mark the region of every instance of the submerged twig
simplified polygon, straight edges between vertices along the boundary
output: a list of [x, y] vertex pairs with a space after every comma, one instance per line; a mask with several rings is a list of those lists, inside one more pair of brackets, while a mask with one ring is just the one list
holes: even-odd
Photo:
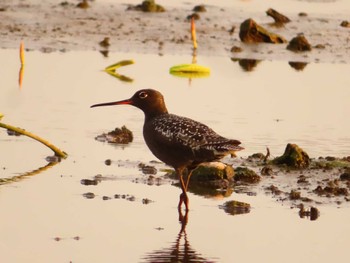
[[55, 155], [65, 159], [69, 155], [52, 144], [36, 135], [18, 127], [14, 127], [14, 126], [3, 123], [0, 122], [0, 127], [13, 131], [20, 134], [25, 135], [33, 139], [38, 141], [48, 147], [53, 151], [54, 151]]

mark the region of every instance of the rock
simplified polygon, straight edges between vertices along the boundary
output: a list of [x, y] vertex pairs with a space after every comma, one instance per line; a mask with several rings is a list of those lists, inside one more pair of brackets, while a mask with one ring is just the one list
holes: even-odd
[[242, 52], [243, 51], [241, 47], [235, 46], [234, 45], [231, 49], [231, 52], [236, 52], [234, 53]]
[[281, 24], [290, 22], [291, 20], [287, 17], [283, 15], [275, 10], [271, 8], [269, 8], [266, 12], [267, 15], [272, 17], [275, 21], [276, 23], [280, 23]]
[[77, 4], [76, 6], [77, 8], [86, 9], [90, 7], [90, 6], [87, 1], [88, 0], [83, 0], [83, 1]]
[[350, 28], [350, 22], [348, 21], [342, 21], [340, 25], [340, 26]]
[[250, 205], [251, 204], [238, 201], [231, 200], [233, 201], [228, 201], [224, 203], [225, 204], [219, 206], [219, 208], [223, 209], [225, 212], [231, 215], [235, 215], [249, 213], [250, 211]]
[[262, 178], [253, 171], [248, 168], [244, 167], [238, 167], [233, 171], [235, 172], [234, 179], [236, 181], [242, 182], [245, 183], [256, 183], [260, 182], [261, 179]]
[[199, 165], [192, 173], [191, 177], [191, 181], [206, 181], [221, 180], [225, 179], [226, 180], [231, 180], [234, 176], [234, 170], [231, 166], [224, 164], [220, 162], [212, 162], [208, 163], [204, 163]]
[[326, 161], [330, 161], [331, 162], [336, 160], [336, 157], [332, 156], [326, 156], [325, 159]]
[[313, 190], [314, 192], [320, 196], [325, 196], [330, 197], [335, 196], [339, 196], [343, 195], [344, 196], [348, 196], [349, 194], [347, 188], [340, 187], [336, 186], [332, 185], [334, 186], [325, 186], [323, 189], [322, 186], [317, 186], [317, 188]]
[[287, 43], [287, 41], [282, 36], [269, 32], [264, 28], [259, 25], [252, 19], [247, 19], [240, 25], [240, 29], [239, 36], [242, 42], [249, 43], [260, 43], [258, 42], [273, 43], [275, 44], [280, 43]]
[[206, 12], [207, 11], [204, 5], [198, 5], [194, 7], [193, 10], [195, 12]]
[[[198, 195], [215, 197], [219, 198], [226, 197], [231, 195], [233, 191], [232, 186], [234, 174], [234, 169], [229, 165], [224, 164], [220, 162], [213, 162], [209, 163], [203, 163], [198, 166], [192, 173], [189, 183], [189, 191]], [[173, 169], [164, 176], [169, 178], [178, 180], [179, 179]], [[186, 175], [183, 179], [187, 180]], [[179, 186], [181, 184], [176, 184]]]
[[129, 10], [131, 10], [147, 12], [164, 12], [166, 11], [164, 7], [160, 5], [156, 4], [154, 0], [146, 0], [141, 3], [141, 4], [134, 6], [130, 6], [126, 9]]
[[350, 181], [350, 169], [347, 169], [345, 172], [340, 175], [340, 180], [345, 181]]
[[295, 190], [291, 190], [290, 195], [289, 193], [289, 198], [292, 200], [297, 200], [301, 198], [301, 193]]
[[310, 44], [307, 39], [306, 39], [304, 35], [298, 35], [291, 40], [287, 46], [287, 49], [296, 52], [300, 52], [311, 51], [312, 49], [311, 45]]
[[272, 160], [272, 163], [278, 165], [287, 165], [288, 167], [297, 168], [304, 168], [308, 167], [310, 163], [310, 159], [307, 153], [301, 149], [298, 145], [289, 143], [286, 147], [285, 151], [283, 155]]
[[314, 47], [314, 48], [319, 49], [324, 49], [327, 47], [323, 44], [316, 44]]
[[269, 176], [273, 175], [273, 169], [269, 166], [264, 166], [261, 170], [261, 175], [264, 175]]
[[109, 37], [105, 37], [102, 41], [99, 42], [99, 44], [101, 47], [108, 48], [110, 45], [110, 41], [109, 43], [110, 39]]
[[133, 135], [131, 131], [125, 126], [120, 127], [122, 128], [114, 128], [116, 129], [112, 131], [107, 133], [108, 134], [104, 133], [95, 137], [95, 139], [99, 141], [112, 143], [123, 144], [127, 144], [133, 141]]

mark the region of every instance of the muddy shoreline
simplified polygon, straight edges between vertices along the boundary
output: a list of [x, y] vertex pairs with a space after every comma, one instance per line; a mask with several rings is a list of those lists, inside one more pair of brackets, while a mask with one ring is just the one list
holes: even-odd
[[[20, 41], [24, 42], [27, 50], [40, 50], [44, 52], [63, 52], [83, 50], [94, 50], [99, 51], [149, 53], [164, 55], [192, 54], [192, 44], [190, 34], [190, 24], [187, 17], [192, 14], [194, 6], [190, 4], [176, 7], [164, 6], [167, 11], [160, 13], [148, 13], [137, 11], [127, 11], [129, 5], [117, 3], [90, 2], [90, 7], [86, 9], [76, 8], [76, 2], [66, 1], [54, 3], [46, 2], [34, 3], [19, 1], [2, 1], [0, 8], [0, 29], [2, 39], [0, 47], [9, 49], [18, 48]], [[233, 58], [241, 58], [313, 62], [350, 63], [349, 29], [339, 25], [348, 18], [337, 15], [309, 15], [305, 13], [285, 13], [292, 21], [281, 27], [276, 27], [273, 23], [273, 19], [267, 16], [264, 11], [253, 13], [229, 7], [206, 6], [206, 12], [199, 13], [200, 19], [196, 21], [198, 49], [198, 55], [207, 56], [225, 56]], [[283, 36], [289, 41], [298, 34], [303, 33], [312, 46], [321, 48], [314, 48], [311, 52], [297, 53], [286, 50], [287, 44], [243, 44], [239, 38], [239, 26], [246, 18], [252, 18], [269, 30]], [[110, 43], [109, 47], [104, 47], [99, 44], [105, 37], [109, 37]], [[232, 47], [241, 48], [242, 52], [231, 52]]]

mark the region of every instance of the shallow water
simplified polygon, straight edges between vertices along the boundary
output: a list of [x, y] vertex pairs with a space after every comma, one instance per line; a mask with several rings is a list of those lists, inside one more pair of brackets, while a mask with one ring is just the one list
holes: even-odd
[[[0, 254], [3, 262], [162, 262], [178, 253], [183, 259], [186, 248], [194, 262], [243, 262], [327, 262], [335, 258], [344, 260], [349, 240], [349, 208], [346, 204], [340, 210], [334, 205], [320, 205], [321, 217], [315, 221], [300, 219], [296, 209], [291, 209], [288, 202], [278, 202], [258, 189], [256, 197], [234, 193], [229, 197], [212, 199], [190, 194], [191, 209], [185, 231], [181, 232], [176, 205], [180, 190], [171, 184], [149, 185], [142, 182], [144, 177], [136, 165], [140, 162], [148, 163], [155, 159], [144, 144], [142, 134], [143, 114], [138, 109], [126, 106], [89, 109], [91, 104], [128, 98], [137, 90], [143, 88], [156, 88], [164, 94], [169, 111], [204, 122], [225, 136], [241, 140], [246, 150], [238, 154], [245, 157], [256, 152], [265, 152], [267, 146], [274, 157], [282, 154], [287, 143], [296, 143], [313, 157], [333, 155], [341, 157], [349, 155], [350, 145], [349, 98], [350, 66], [346, 64], [309, 64], [301, 71], [297, 71], [284, 61], [262, 61], [250, 72], [243, 70], [239, 63], [226, 57], [197, 57], [198, 63], [211, 68], [211, 77], [191, 80], [170, 75], [168, 71], [171, 66], [193, 61], [191, 56], [164, 56], [129, 53], [111, 53], [107, 59], [98, 52], [81, 52], [53, 53], [27, 52], [22, 88], [18, 84], [19, 63], [17, 50], [0, 50], [1, 61], [7, 61], [1, 68], [0, 112], [4, 114], [3, 122], [24, 128], [50, 141], [68, 153], [68, 159], [24, 180], [1, 186], [0, 203], [2, 213], [0, 228]], [[44, 158], [52, 153], [40, 144], [26, 137], [9, 137], [4, 129], [0, 129], [0, 178], [22, 174], [48, 165]], [[97, 142], [94, 136], [125, 125], [134, 132], [134, 142], [124, 147]], [[248, 215], [230, 216], [217, 207], [229, 199], [251, 203], [252, 209]], [[102, 71], [107, 66], [123, 59], [134, 59], [135, 64], [118, 69], [119, 73], [134, 79], [134, 83], [124, 83]], [[91, 178], [99, 173], [109, 178], [96, 186], [85, 186], [80, 183], [80, 179]], [[113, 198], [114, 194], [127, 194], [135, 197], [134, 201]], [[91, 191], [97, 196], [91, 200], [82, 196]], [[104, 165], [106, 159], [112, 159], [112, 166]], [[146, 205], [141, 201], [146, 198], [154, 201]], [[110, 200], [103, 200], [103, 196], [112, 197]]]

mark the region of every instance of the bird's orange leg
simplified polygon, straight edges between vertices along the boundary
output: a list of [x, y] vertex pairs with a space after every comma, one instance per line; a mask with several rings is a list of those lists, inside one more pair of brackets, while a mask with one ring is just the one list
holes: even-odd
[[188, 170], [187, 181], [186, 180], [185, 190], [187, 191], [189, 184], [190, 178], [192, 174], [193, 170]]
[[184, 168], [177, 168], [176, 171], [179, 177], [181, 189], [182, 189], [182, 193], [180, 194], [180, 198], [178, 206], [178, 210], [181, 210], [182, 203], [186, 204], [185, 205], [186, 211], [190, 210], [189, 209], [189, 200], [187, 194], [187, 188], [184, 182], [183, 175]]

